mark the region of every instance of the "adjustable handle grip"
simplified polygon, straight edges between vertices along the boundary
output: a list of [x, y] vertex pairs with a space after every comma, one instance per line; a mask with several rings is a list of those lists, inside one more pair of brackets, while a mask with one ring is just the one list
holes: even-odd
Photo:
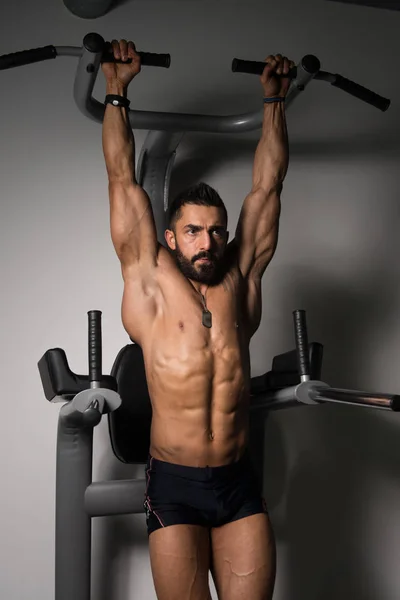
[[297, 357], [298, 369], [301, 381], [308, 380], [310, 375], [310, 369], [309, 350], [306, 319], [306, 314], [304, 310], [297, 310], [293, 312], [295, 331], [295, 337], [297, 352]]
[[102, 379], [102, 342], [101, 319], [102, 311], [93, 310], [88, 312], [88, 347], [89, 369], [89, 382], [100, 382]]
[[44, 47], [7, 54], [0, 56], [0, 70], [17, 67], [50, 59], [56, 58], [57, 54], [56, 48], [52, 45], [49, 45]]
[[[232, 71], [237, 72], [251, 74], [262, 75], [263, 72], [267, 64], [266, 62], [256, 61], [251, 61], [234, 58], [232, 62]], [[289, 71], [288, 77], [295, 78], [297, 71], [296, 67]]]
[[335, 81], [332, 82], [332, 85], [339, 88], [365, 102], [370, 104], [383, 111], [385, 111], [389, 108], [391, 101], [352, 81], [338, 74], [335, 74]]

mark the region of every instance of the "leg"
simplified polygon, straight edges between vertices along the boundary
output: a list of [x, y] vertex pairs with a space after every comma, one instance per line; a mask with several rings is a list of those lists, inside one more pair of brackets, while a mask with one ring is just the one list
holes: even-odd
[[273, 532], [267, 514], [259, 513], [234, 521], [213, 529], [211, 533], [212, 545], [212, 574], [218, 594], [219, 600], [271, 600], [275, 581], [276, 560], [275, 543]]
[[211, 600], [208, 582], [208, 575], [210, 563], [210, 534], [207, 528], [195, 525], [174, 525], [158, 529], [152, 533], [149, 538], [150, 559], [155, 588], [158, 600]]

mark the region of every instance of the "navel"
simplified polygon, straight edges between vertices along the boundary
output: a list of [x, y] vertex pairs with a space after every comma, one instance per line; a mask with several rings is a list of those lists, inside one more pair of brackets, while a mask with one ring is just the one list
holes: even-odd
[[183, 321], [179, 321], [178, 324], [180, 330], [183, 331], [184, 329], [184, 325]]

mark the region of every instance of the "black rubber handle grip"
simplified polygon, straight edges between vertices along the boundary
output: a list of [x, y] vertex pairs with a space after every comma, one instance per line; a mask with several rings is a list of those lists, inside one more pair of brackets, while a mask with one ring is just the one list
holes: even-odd
[[140, 51], [139, 54], [141, 58], [141, 64], [147, 66], [161, 67], [165, 68], [169, 68], [171, 63], [171, 58], [170, 54], [166, 54], [160, 53], [162, 54], [144, 52]]
[[372, 105], [385, 112], [389, 108], [391, 101], [352, 81], [336, 73], [335, 78], [336, 78], [332, 85], [339, 88], [363, 101]]
[[[266, 62], [256, 61], [251, 61], [234, 58], [232, 62], [232, 71], [237, 72], [251, 74], [262, 75], [263, 72], [267, 64]], [[297, 72], [297, 68], [295, 67], [289, 71], [288, 77], [292, 79], [296, 76]]]
[[46, 60], [56, 58], [57, 54], [56, 48], [52, 45], [49, 45], [44, 47], [7, 54], [0, 56], [0, 70], [8, 69]]
[[[171, 58], [170, 54], [161, 54], [138, 51], [137, 53], [141, 58], [141, 66], [151, 66], [158, 67], [169, 68], [171, 63]], [[129, 64], [132, 62], [131, 59], [124, 61], [115, 59], [113, 54], [111, 54], [108, 47], [106, 51], [103, 53], [101, 62], [114, 62]]]
[[100, 382], [102, 379], [102, 340], [101, 319], [102, 311], [93, 310], [88, 312], [88, 347], [89, 369], [89, 382]]
[[293, 312], [295, 331], [295, 337], [297, 353], [297, 359], [299, 375], [302, 376], [310, 376], [310, 369], [309, 350], [307, 329], [306, 318], [306, 314], [304, 310], [297, 310]]

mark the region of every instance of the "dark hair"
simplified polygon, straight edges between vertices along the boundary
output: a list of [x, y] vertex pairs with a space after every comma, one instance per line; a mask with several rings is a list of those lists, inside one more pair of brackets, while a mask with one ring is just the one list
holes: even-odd
[[226, 207], [216, 190], [204, 182], [201, 182], [192, 186], [178, 194], [170, 205], [168, 211], [168, 228], [174, 230], [176, 223], [182, 215], [181, 209], [183, 205], [190, 204], [204, 206], [212, 206], [217, 207], [223, 210], [226, 224], [228, 219]]

